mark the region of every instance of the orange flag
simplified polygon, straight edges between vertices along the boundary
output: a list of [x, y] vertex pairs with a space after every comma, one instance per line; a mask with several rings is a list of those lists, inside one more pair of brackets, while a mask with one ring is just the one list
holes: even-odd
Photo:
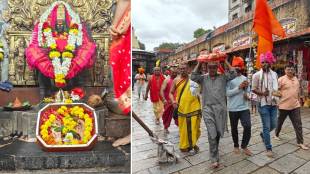
[[268, 5], [266, 0], [256, 0], [256, 6], [253, 25], [254, 30], [258, 35], [257, 57], [256, 62], [256, 67], [259, 68], [261, 67], [259, 57], [261, 53], [265, 53], [268, 51], [272, 52], [273, 47], [273, 43], [272, 34], [282, 37], [282, 38], [286, 36], [284, 30], [281, 25], [278, 21], [273, 14], [271, 9]]

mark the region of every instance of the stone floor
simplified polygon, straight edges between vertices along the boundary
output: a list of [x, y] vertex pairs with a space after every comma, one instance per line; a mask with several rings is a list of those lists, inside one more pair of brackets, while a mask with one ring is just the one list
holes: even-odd
[[17, 140], [11, 144], [0, 148], [0, 173], [6, 172], [9, 173], [80, 173], [110, 173], [114, 172], [121, 173], [130, 173], [130, 145], [123, 146], [116, 148], [112, 147], [112, 143], [105, 141], [98, 141], [92, 150], [88, 151], [64, 152], [45, 152], [35, 143], [30, 143]]
[[[309, 173], [310, 167], [310, 150], [306, 151], [298, 148], [296, 145], [296, 140], [294, 131], [289, 119], [286, 120], [280, 134], [281, 141], [272, 139], [273, 149], [275, 153], [275, 158], [270, 158], [266, 157], [264, 151], [265, 149], [259, 134], [261, 130], [261, 122], [258, 114], [252, 114], [252, 135], [249, 147], [254, 154], [251, 158], [242, 154], [238, 155], [232, 153], [233, 147], [233, 143], [230, 132], [227, 132], [224, 137], [220, 141], [220, 158], [221, 168], [214, 170], [210, 169], [209, 150], [206, 127], [202, 120], [201, 127], [202, 134], [198, 142], [201, 151], [197, 155], [182, 154], [178, 149], [178, 128], [172, 123], [169, 129], [171, 133], [164, 135], [162, 122], [159, 126], [155, 125], [151, 101], [147, 101], [139, 100], [135, 91], [133, 94], [133, 111], [157, 134], [162, 138], [174, 143], [178, 153], [180, 154], [181, 158], [177, 164], [171, 164], [159, 165], [157, 161], [157, 145], [152, 142], [148, 135], [140, 125], [133, 119], [132, 128], [132, 173], [143, 174], [158, 174], [162, 173], [193, 174], [225, 173], [238, 174], [244, 173], [267, 174], [289, 173], [304, 174]], [[303, 124], [304, 140], [306, 144], [310, 144], [310, 109], [302, 109], [302, 120]], [[239, 141], [242, 136], [242, 129], [239, 123]]]

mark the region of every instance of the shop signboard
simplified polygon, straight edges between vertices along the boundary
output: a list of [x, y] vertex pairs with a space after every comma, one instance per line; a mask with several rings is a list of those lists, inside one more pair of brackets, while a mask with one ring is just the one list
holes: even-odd
[[247, 34], [243, 34], [239, 36], [234, 39], [232, 44], [233, 46], [233, 48], [246, 45], [250, 44], [251, 40], [251, 37], [249, 33], [245, 33]]
[[282, 26], [284, 29], [286, 34], [290, 34], [296, 32], [297, 24], [297, 19], [295, 18], [285, 18], [283, 19], [282, 19], [279, 21]]
[[225, 44], [221, 44], [217, 45], [218, 46], [213, 47], [212, 52], [224, 52], [225, 50]]

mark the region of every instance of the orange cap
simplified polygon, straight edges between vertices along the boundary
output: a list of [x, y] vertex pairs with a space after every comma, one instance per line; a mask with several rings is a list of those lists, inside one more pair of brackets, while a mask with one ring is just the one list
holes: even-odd
[[232, 62], [232, 66], [234, 67], [238, 67], [242, 69], [244, 68], [244, 60], [240, 57], [238, 57], [234, 56]]

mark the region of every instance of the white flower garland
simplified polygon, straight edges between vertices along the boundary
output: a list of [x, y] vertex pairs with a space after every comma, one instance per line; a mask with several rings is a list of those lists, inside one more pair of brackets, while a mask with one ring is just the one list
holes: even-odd
[[[54, 68], [54, 72], [55, 76], [58, 75], [63, 74], [65, 77], [69, 71], [70, 65], [71, 67], [71, 62], [72, 58], [63, 57], [63, 61], [61, 64], [60, 57], [53, 57], [52, 59], [52, 63]], [[48, 47], [52, 47], [50, 46], [57, 43], [52, 35], [52, 31], [50, 30], [46, 32], [44, 32], [45, 39], [46, 37], [46, 42]], [[73, 32], [69, 32], [68, 40], [67, 45], [72, 45], [74, 48], [77, 40], [77, 34], [76, 36]]]

